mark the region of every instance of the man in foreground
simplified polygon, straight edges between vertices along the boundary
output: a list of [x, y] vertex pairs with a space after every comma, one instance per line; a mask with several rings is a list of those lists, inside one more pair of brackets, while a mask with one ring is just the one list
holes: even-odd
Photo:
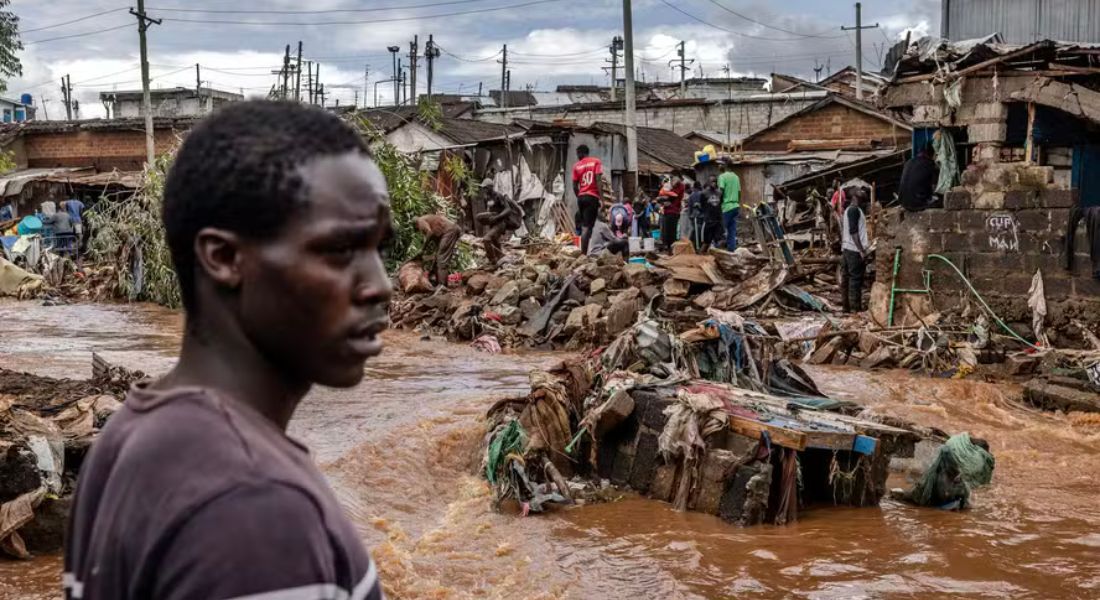
[[160, 380], [138, 383], [97, 439], [81, 470], [66, 543], [64, 585], [69, 599], [368, 598], [382, 598], [375, 567], [307, 450], [284, 433], [297, 405], [314, 384], [349, 388], [363, 380], [365, 360], [379, 353], [392, 290], [378, 250], [391, 229], [386, 184], [360, 137], [333, 115], [289, 103], [247, 102], [226, 107], [194, 128], [179, 151], [165, 186], [163, 220], [183, 299], [186, 323], [178, 364]]
[[726, 237], [726, 249], [731, 252], [737, 249], [737, 227], [740, 210], [741, 188], [741, 182], [739, 177], [728, 163], [722, 162], [720, 166], [720, 174], [718, 178], [718, 187], [721, 193], [721, 200], [722, 219]]
[[579, 145], [576, 150], [578, 161], [574, 166], [572, 176], [573, 188], [578, 204], [578, 213], [580, 217], [581, 239], [581, 248], [582, 254], [587, 254], [593, 228], [596, 222], [601, 205], [600, 196], [600, 180], [603, 173], [602, 168], [602, 162], [597, 158], [589, 156], [590, 150], [586, 145]]

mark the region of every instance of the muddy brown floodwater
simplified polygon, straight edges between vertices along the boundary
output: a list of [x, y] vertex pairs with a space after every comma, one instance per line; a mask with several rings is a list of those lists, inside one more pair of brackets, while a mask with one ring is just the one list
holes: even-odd
[[[665, 504], [628, 496], [623, 501], [526, 518], [491, 511], [487, 486], [473, 473], [480, 436], [479, 418], [494, 398], [525, 392], [527, 370], [554, 362], [556, 355], [534, 354], [488, 356], [459, 345], [422, 341], [410, 333], [390, 332], [383, 357], [369, 365], [368, 380], [356, 390], [315, 390], [304, 402], [291, 426], [292, 433], [309, 444], [373, 552], [391, 598], [1100, 598], [1100, 427], [1087, 417], [1044, 414], [1021, 406], [1016, 386], [928, 379], [903, 373], [814, 368], [813, 373], [827, 393], [923, 424], [954, 432], [964, 430], [989, 440], [998, 462], [993, 484], [976, 492], [974, 509], [960, 514], [918, 509], [887, 501], [878, 509], [815, 508], [802, 513], [800, 522], [786, 527], [735, 528], [707, 515], [673, 512]], [[0, 365], [52, 376], [87, 377], [91, 350], [114, 362], [156, 374], [170, 367], [182, 324], [176, 314], [153, 307], [92, 305], [43, 307], [30, 303], [0, 302]], [[0, 562], [0, 599], [58, 598], [59, 558], [46, 556], [26, 563]]]

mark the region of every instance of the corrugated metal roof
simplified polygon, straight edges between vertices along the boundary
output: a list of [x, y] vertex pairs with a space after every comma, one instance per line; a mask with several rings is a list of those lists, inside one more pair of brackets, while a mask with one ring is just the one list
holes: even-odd
[[[655, 172], [668, 172], [668, 168], [661, 169], [657, 168], [661, 165], [675, 169], [690, 169], [694, 164], [694, 154], [697, 149], [695, 145], [670, 130], [642, 127], [637, 127], [637, 139], [638, 151], [640, 155], [645, 154], [661, 164], [650, 163], [648, 170]], [[621, 135], [625, 135], [625, 130], [622, 125], [602, 122], [593, 124], [592, 129]], [[639, 169], [643, 168], [644, 157], [639, 156]]]
[[1006, 42], [1013, 44], [1025, 44], [1047, 39], [1071, 42], [1100, 43], [1100, 0], [943, 0], [941, 34], [951, 40], [963, 40], [985, 36], [994, 33], [1000, 33]]
[[16, 170], [0, 176], [0, 196], [10, 196], [20, 194], [26, 184], [33, 181], [45, 179], [52, 176], [83, 171], [90, 171], [90, 168], [82, 167], [62, 167], [60, 168], [32, 168]]

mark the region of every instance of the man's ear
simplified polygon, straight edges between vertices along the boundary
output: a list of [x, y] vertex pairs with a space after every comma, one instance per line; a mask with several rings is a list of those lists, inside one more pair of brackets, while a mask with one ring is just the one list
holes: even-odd
[[212, 228], [204, 228], [195, 236], [194, 249], [197, 264], [207, 276], [218, 285], [234, 289], [240, 285], [241, 277], [241, 239], [237, 234], [222, 229]]

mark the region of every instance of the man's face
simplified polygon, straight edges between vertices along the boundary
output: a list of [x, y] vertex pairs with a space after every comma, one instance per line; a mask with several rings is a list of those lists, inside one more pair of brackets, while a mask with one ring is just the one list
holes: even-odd
[[373, 162], [355, 152], [342, 155], [322, 158], [302, 166], [302, 176], [309, 194], [305, 207], [296, 212], [280, 234], [273, 239], [246, 243], [242, 249], [239, 317], [250, 340], [294, 382], [343, 387], [355, 386], [364, 377], [364, 361], [382, 351], [379, 335], [388, 323], [387, 307], [393, 290], [378, 249], [392, 228], [385, 180]]

